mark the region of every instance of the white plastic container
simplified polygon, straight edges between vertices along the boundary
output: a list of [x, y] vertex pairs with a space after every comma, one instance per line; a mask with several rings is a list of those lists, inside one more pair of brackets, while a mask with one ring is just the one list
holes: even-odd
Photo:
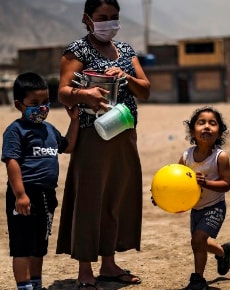
[[99, 135], [105, 140], [109, 140], [127, 129], [134, 128], [134, 118], [129, 109], [125, 104], [117, 104], [116, 106], [112, 107], [112, 109], [107, 112], [103, 115], [98, 118], [94, 121], [94, 125]]

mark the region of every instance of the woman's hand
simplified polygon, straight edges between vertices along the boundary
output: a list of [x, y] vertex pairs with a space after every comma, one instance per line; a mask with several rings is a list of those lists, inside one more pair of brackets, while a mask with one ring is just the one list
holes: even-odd
[[122, 70], [121, 68], [117, 67], [112, 67], [108, 68], [104, 71], [107, 75], [111, 75], [119, 77], [117, 78], [125, 77], [128, 82], [127, 86], [128, 86], [129, 90], [132, 92], [135, 97], [143, 100], [147, 100], [150, 94], [150, 83], [145, 74], [141, 66], [137, 57], [133, 57], [132, 60], [132, 64], [135, 70], [135, 76], [132, 76], [123, 71]]
[[106, 75], [110, 75], [114, 76], [114, 75], [118, 77], [119, 78], [123, 77], [124, 75], [125, 77], [125, 73], [118, 67], [112, 67], [108, 68], [104, 71]]
[[108, 111], [108, 109], [107, 105], [109, 102], [109, 100], [104, 96], [110, 92], [100, 87], [94, 87], [92, 88], [82, 89], [80, 93], [85, 96], [84, 99], [84, 103], [89, 107], [95, 112], [99, 111], [101, 109]]
[[77, 104], [85, 104], [95, 112], [101, 109], [107, 111], [108, 109], [106, 105], [108, 101], [105, 95], [109, 93], [109, 91], [104, 89], [100, 87], [88, 88], [73, 88], [73, 83], [72, 81], [74, 76], [74, 72], [78, 72], [81, 73], [83, 69], [83, 64], [77, 59], [76, 59], [75, 55], [69, 52], [62, 57], [61, 60], [60, 76], [59, 91], [58, 100], [64, 105], [70, 108]]

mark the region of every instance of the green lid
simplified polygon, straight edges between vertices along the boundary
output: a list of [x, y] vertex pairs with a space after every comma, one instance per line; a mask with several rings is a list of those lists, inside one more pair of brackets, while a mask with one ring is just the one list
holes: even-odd
[[130, 128], [134, 128], [134, 118], [130, 111], [130, 109], [123, 103], [121, 104], [117, 104], [116, 107], [121, 113], [120, 118], [119, 118], [121, 122], [126, 124], [126, 126]]

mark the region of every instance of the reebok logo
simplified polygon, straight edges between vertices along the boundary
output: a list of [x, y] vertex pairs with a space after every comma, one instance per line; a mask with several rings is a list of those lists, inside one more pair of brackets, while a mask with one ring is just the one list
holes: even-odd
[[33, 147], [33, 155], [36, 156], [47, 156], [45, 155], [56, 156], [58, 153], [58, 149], [54, 149], [50, 147], [46, 148], [37, 147]]

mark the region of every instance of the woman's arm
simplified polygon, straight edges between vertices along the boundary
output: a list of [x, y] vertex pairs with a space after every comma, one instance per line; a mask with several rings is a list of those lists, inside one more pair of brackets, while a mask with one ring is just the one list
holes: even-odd
[[71, 153], [73, 150], [75, 146], [78, 134], [79, 128], [79, 111], [77, 106], [74, 106], [71, 108], [66, 107], [66, 110], [70, 118], [70, 123], [65, 137], [67, 140], [68, 144], [69, 145], [65, 148], [64, 153]]
[[125, 75], [128, 82], [128, 87], [135, 97], [143, 100], [147, 100], [149, 98], [150, 92], [150, 83], [145, 74], [141, 66], [137, 57], [133, 57], [132, 59], [132, 63], [135, 69], [136, 74], [136, 78], [124, 72], [118, 67], [112, 67], [105, 70], [106, 74], [113, 75], [117, 75], [119, 78]]
[[128, 85], [129, 89], [133, 92], [134, 96], [139, 99], [146, 100], [149, 98], [150, 92], [150, 83], [145, 74], [141, 66], [137, 57], [133, 57], [132, 61], [136, 72], [136, 78], [129, 75], [127, 75]]
[[59, 101], [66, 106], [71, 107], [77, 104], [81, 104], [81, 103], [85, 104], [91, 108], [96, 112], [101, 108], [107, 110], [106, 104], [108, 101], [104, 95], [110, 93], [104, 89], [99, 87], [89, 88], [88, 89], [84, 88], [80, 89], [78, 88], [74, 88], [74, 84], [72, 81], [74, 78], [74, 72], [78, 72], [81, 73], [83, 69], [83, 65], [78, 59], [77, 61], [76, 57], [70, 52], [61, 57], [60, 76], [59, 93], [58, 97]]

